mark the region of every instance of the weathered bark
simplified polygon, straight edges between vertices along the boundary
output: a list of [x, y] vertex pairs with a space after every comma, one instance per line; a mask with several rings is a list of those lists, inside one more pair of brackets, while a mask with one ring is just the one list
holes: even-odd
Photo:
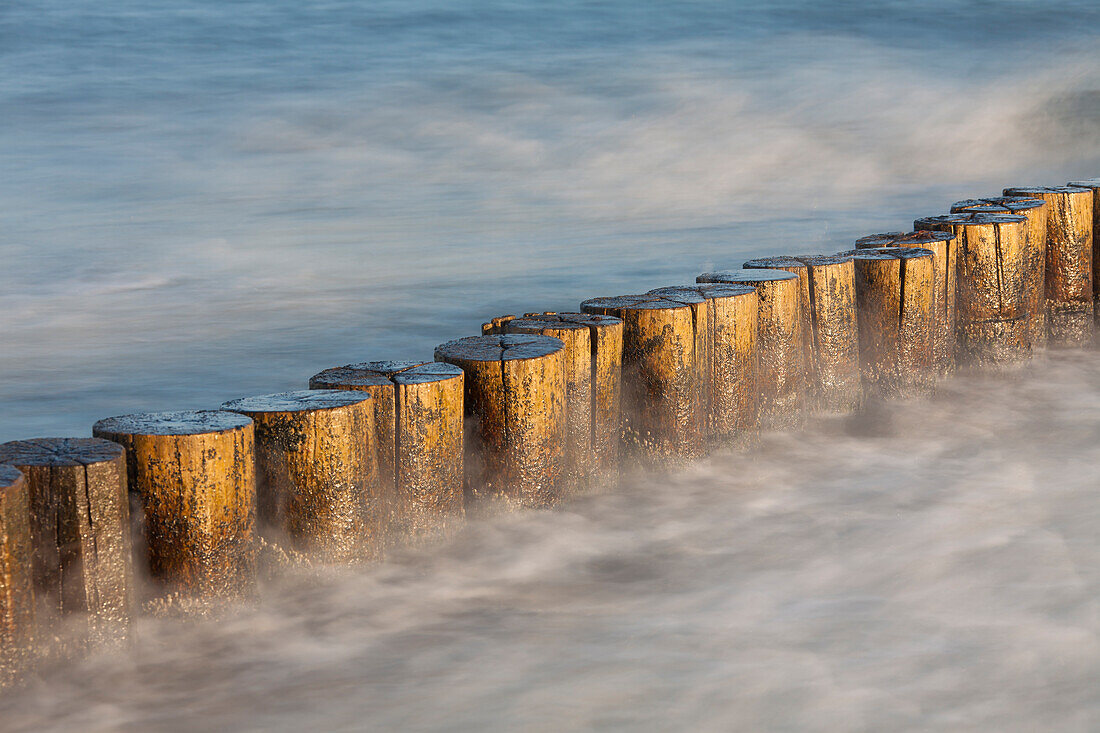
[[435, 362], [401, 361], [378, 361], [350, 365], [323, 371], [309, 380], [311, 389], [359, 390], [370, 393], [374, 404], [374, 435], [378, 461], [378, 486], [389, 487], [391, 509], [388, 532], [393, 540], [418, 545], [430, 543], [451, 534], [465, 523], [463, 487], [463, 371], [454, 365]]
[[759, 311], [759, 297], [755, 288], [750, 285], [718, 284], [698, 284], [654, 289], [648, 294], [675, 299], [688, 295], [700, 295], [705, 301], [692, 307], [708, 311], [702, 321], [707, 324], [705, 356], [707, 360], [707, 430], [710, 441], [717, 446], [747, 444], [756, 433], [759, 425], [757, 384], [757, 358], [756, 347]]
[[915, 221], [913, 233], [901, 233], [893, 232], [868, 236], [857, 240], [856, 245], [858, 249], [894, 246], [926, 249], [933, 253], [935, 274], [933, 307], [934, 311], [933, 354], [935, 376], [943, 377], [951, 373], [955, 368], [957, 305], [957, 243], [953, 236], [929, 233], [935, 231], [952, 234], [950, 228], [935, 223], [936, 216]]
[[251, 418], [227, 411], [187, 411], [127, 415], [100, 420], [92, 429], [95, 436], [119, 443], [126, 449], [129, 491], [138, 495], [144, 514], [144, 536], [149, 573], [167, 591], [198, 599], [212, 600], [250, 595], [254, 587], [256, 547], [255, 531], [256, 497], [254, 430]]
[[240, 399], [224, 403], [222, 409], [247, 415], [254, 421], [257, 471], [257, 504], [260, 519], [274, 531], [277, 538], [297, 550], [329, 562], [382, 558], [394, 487], [379, 485], [374, 430], [373, 399], [366, 393], [329, 390], [303, 390]]
[[858, 352], [858, 328], [855, 302], [854, 267], [850, 257], [830, 256], [787, 256], [763, 258], [743, 263], [747, 269], [777, 269], [795, 273], [799, 276], [808, 377], [810, 381], [809, 398], [811, 410], [822, 413], [848, 413], [858, 409], [863, 401]]
[[1053, 346], [1078, 346], [1092, 342], [1094, 312], [1092, 273], [1093, 269], [1092, 234], [1093, 195], [1091, 189], [1071, 187], [1016, 187], [1003, 189], [1005, 196], [1040, 198], [1047, 202], [1047, 247], [1046, 251], [1045, 286], [1049, 317], [1049, 343]]
[[1092, 244], [1092, 276], [1094, 311], [1094, 316], [1100, 317], [1100, 308], [1096, 307], [1100, 299], [1100, 252], [1097, 251], [1100, 247], [1100, 178], [1092, 178], [1068, 183], [1067, 187], [1082, 188], [1092, 191], [1093, 208], [1092, 217], [1093, 225]]
[[76, 643], [96, 646], [125, 640], [129, 634], [134, 599], [129, 511], [124, 448], [115, 443], [94, 438], [44, 438], [0, 444], [0, 464], [9, 464], [24, 473], [28, 486], [32, 543], [34, 547], [34, 577], [38, 600], [54, 612], [82, 622]]
[[28, 487], [21, 472], [12, 466], [0, 465], [0, 688], [18, 683], [33, 662], [36, 636], [35, 600], [33, 576], [33, 559], [34, 553], [30, 527], [30, 511]]
[[1047, 234], [1047, 204], [1043, 199], [1014, 197], [992, 197], [984, 199], [975, 199], [956, 202], [951, 208], [951, 213], [981, 213], [1021, 215], [1027, 219], [1027, 263], [1025, 267], [1027, 280], [1029, 333], [1032, 348], [1041, 348], [1047, 344], [1049, 328], [1045, 289]]
[[1026, 217], [1000, 213], [966, 212], [918, 219], [915, 226], [954, 234], [957, 257], [957, 303], [956, 336], [959, 360], [976, 365], [991, 365], [1012, 363], [1028, 357], [1031, 350], [1030, 336], [1031, 294], [1028, 289], [1031, 284], [1029, 266], [1032, 262], [1028, 248], [1028, 229]]
[[805, 339], [803, 333], [804, 318], [799, 276], [790, 272], [771, 269], [756, 269], [706, 273], [697, 277], [698, 282], [752, 285], [757, 289], [759, 302], [757, 348], [758, 362], [757, 381], [760, 424], [766, 429], [802, 426], [805, 418], [807, 375]]
[[624, 430], [627, 442], [650, 460], [693, 458], [705, 453], [708, 360], [707, 310], [697, 308], [707, 301], [696, 293], [682, 293], [672, 297], [649, 295], [631, 295], [592, 299], [581, 304], [582, 312], [619, 318], [623, 321], [622, 384], [622, 403]]
[[844, 254], [854, 259], [862, 370], [865, 388], [870, 394], [890, 398], [932, 394], [934, 389], [936, 373], [934, 346], [936, 325], [935, 310], [935, 275], [934, 254], [929, 250], [905, 247], [861, 248]]
[[620, 390], [623, 324], [620, 318], [584, 313], [546, 313], [527, 313], [523, 318], [502, 317], [482, 326], [485, 333], [520, 333], [539, 334], [557, 338], [565, 344], [567, 375], [567, 391], [566, 396], [568, 431], [566, 484], [572, 491], [580, 491], [597, 481], [612, 481], [617, 473], [619, 444], [621, 440]]
[[524, 507], [550, 507], [562, 500], [567, 429], [566, 408], [566, 369], [564, 343], [557, 339], [541, 335], [505, 334], [468, 337], [448, 342], [435, 348], [435, 359], [461, 367], [465, 373], [465, 408], [471, 429], [466, 476], [469, 495], [481, 505], [479, 509], [512, 509]]

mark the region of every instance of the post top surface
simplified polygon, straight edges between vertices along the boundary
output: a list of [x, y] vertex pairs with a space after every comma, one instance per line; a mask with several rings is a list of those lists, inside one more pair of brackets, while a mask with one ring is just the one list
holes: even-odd
[[1061, 194], [1082, 194], [1087, 193], [1091, 194], [1091, 189], [1071, 186], [1030, 186], [1028, 187], [1013, 187], [1003, 189], [1003, 196], [1017, 196]]
[[410, 360], [406, 361], [386, 361], [364, 362], [327, 369], [310, 378], [310, 388], [319, 389], [380, 386], [388, 386], [392, 384], [420, 384], [447, 380], [461, 377], [463, 373], [459, 367], [441, 362], [424, 362]]
[[24, 477], [21, 471], [10, 465], [0, 464], [0, 490], [9, 488], [21, 482]]
[[116, 443], [98, 438], [36, 438], [0, 444], [0, 464], [9, 464], [19, 466], [87, 466], [114, 460], [125, 454], [123, 447]]
[[[604, 327], [613, 326], [622, 322], [618, 317], [578, 312], [548, 312], [546, 313], [528, 313], [521, 317], [512, 320], [517, 321], [523, 321], [540, 322], [550, 324], [558, 324], [558, 327], [568, 327], [568, 324], [583, 327]], [[511, 321], [500, 324], [506, 327]]]
[[677, 293], [664, 295], [651, 293], [594, 298], [582, 302], [581, 307], [583, 311], [592, 308], [620, 310], [656, 310], [685, 308], [705, 302], [705, 298], [696, 292], [678, 291]]
[[222, 406], [225, 410], [244, 413], [296, 412], [306, 412], [339, 408], [357, 404], [370, 400], [370, 394], [359, 391], [317, 389], [313, 390], [301, 390], [246, 397], [226, 402]]
[[750, 285], [729, 283], [698, 283], [691, 285], [662, 287], [649, 291], [649, 294], [676, 299], [683, 294], [697, 294], [706, 299], [737, 297], [755, 293], [756, 289]]
[[909, 259], [925, 257], [931, 257], [935, 254], [930, 250], [919, 248], [890, 246], [890, 247], [867, 248], [852, 250], [843, 254], [858, 260], [877, 260], [900, 259]]
[[808, 266], [800, 259], [793, 256], [772, 256], [770, 257], [758, 258], [747, 261], [742, 264], [742, 268], [753, 269], [760, 269], [783, 268], [789, 267], [798, 269]]
[[1068, 187], [1086, 188], [1095, 189], [1100, 188], [1100, 178], [1091, 178], [1082, 180], [1067, 182]]
[[758, 283], [798, 279], [798, 275], [789, 271], [770, 269], [743, 269], [739, 270], [720, 271], [701, 274], [697, 278], [697, 282], [704, 283]]
[[535, 334], [520, 334], [498, 334], [466, 337], [447, 342], [435, 348], [435, 355], [438, 360], [479, 361], [484, 362], [539, 358], [561, 351], [565, 344], [560, 340], [552, 337]]
[[955, 233], [936, 230], [921, 229], [910, 232], [888, 232], [870, 235], [858, 239], [855, 243], [857, 250], [870, 248], [891, 247], [903, 247], [909, 245], [915, 245], [928, 244], [934, 242], [949, 241], [956, 238]]
[[813, 267], [818, 267], [843, 264], [851, 261], [851, 257], [840, 254], [824, 254], [822, 255], [814, 255], [798, 256], [798, 259], [808, 266]]
[[1009, 213], [1043, 207], [1046, 202], [1040, 198], [1035, 198], [1015, 196], [1002, 196], [979, 199], [973, 199], [958, 201], [952, 204], [951, 213], [964, 213], [978, 211], [985, 211], [1001, 213]]
[[179, 435], [192, 435], [223, 432], [245, 428], [252, 424], [251, 419], [239, 413], [222, 410], [199, 410], [133, 414], [111, 417], [98, 421], [93, 427], [94, 433], [164, 436]]

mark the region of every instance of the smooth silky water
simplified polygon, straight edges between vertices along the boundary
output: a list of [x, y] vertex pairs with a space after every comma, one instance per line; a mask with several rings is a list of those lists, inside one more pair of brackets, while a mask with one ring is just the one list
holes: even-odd
[[[1009, 185], [1055, 184], [1100, 173], [1100, 7], [1091, 2], [610, 3], [268, 2], [27, 0], [0, 6], [0, 440], [88, 433], [95, 419], [133, 411], [208, 408], [235, 397], [302, 388], [313, 372], [354, 361], [429, 357], [433, 347], [506, 312], [574, 309], [582, 299], [690, 282], [696, 274], [767, 254], [837, 252], [865, 233], [909, 228], [912, 219]], [[293, 570], [264, 584], [261, 601], [218, 622], [141, 618], [132, 651], [47, 668], [22, 691], [0, 696], [0, 730], [174, 730], [1093, 730], [1100, 726], [1097, 472], [1100, 456], [1100, 353], [1054, 351], [1007, 375], [964, 374], [942, 385], [937, 398], [814, 423], [803, 435], [768, 435], [753, 455], [723, 454], [665, 475], [632, 474], [620, 489], [552, 511], [472, 524], [450, 544], [362, 570]]]

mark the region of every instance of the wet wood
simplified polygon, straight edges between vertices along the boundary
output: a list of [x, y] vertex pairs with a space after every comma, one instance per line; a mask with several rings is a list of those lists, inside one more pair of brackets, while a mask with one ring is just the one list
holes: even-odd
[[856, 310], [854, 265], [850, 257], [829, 256], [782, 256], [752, 260], [743, 264], [746, 269], [777, 269], [792, 272], [799, 276], [808, 377], [810, 381], [809, 397], [811, 410], [821, 413], [849, 413], [858, 409], [863, 401], [858, 351], [858, 327]]
[[708, 358], [706, 308], [698, 308], [706, 299], [694, 292], [667, 296], [639, 294], [590, 299], [581, 304], [582, 312], [619, 318], [623, 321], [622, 381], [622, 406], [625, 442], [639, 455], [652, 460], [683, 459], [701, 456], [706, 450], [706, 422]]
[[23, 678], [33, 662], [36, 636], [36, 606], [33, 578], [33, 559], [34, 551], [31, 537], [29, 493], [23, 474], [12, 466], [0, 465], [0, 688], [16, 684]]
[[621, 370], [623, 323], [619, 318], [594, 314], [545, 312], [525, 314], [522, 318], [503, 317], [486, 324], [490, 332], [539, 334], [557, 338], [565, 344], [567, 375], [567, 410], [568, 430], [566, 483], [574, 490], [579, 491], [597, 481], [612, 481], [617, 472], [621, 429]]
[[34, 548], [34, 578], [39, 603], [53, 615], [65, 615], [66, 629], [78, 629], [74, 643], [97, 646], [125, 640], [129, 635], [134, 599], [129, 505], [124, 448], [115, 443], [94, 438], [43, 438], [0, 444], [0, 463], [14, 466], [26, 476], [29, 498], [31, 535]]
[[548, 336], [524, 334], [479, 335], [451, 341], [436, 347], [435, 359], [460, 367], [465, 373], [465, 408], [469, 424], [466, 475], [468, 495], [483, 510], [554, 506], [562, 501], [567, 439], [565, 350], [562, 341]]
[[1049, 343], [1053, 346], [1079, 346], [1092, 342], [1094, 310], [1092, 274], [1093, 270], [1092, 233], [1093, 196], [1091, 189], [1071, 187], [1016, 187], [1004, 189], [1004, 196], [1042, 198], [1047, 204], [1047, 237], [1045, 283], [1049, 322]]
[[892, 246], [880, 248], [863, 248], [842, 254], [854, 258], [861, 362], [865, 390], [870, 394], [887, 398], [928, 395], [934, 391], [936, 375], [935, 341], [936, 323], [934, 303], [936, 295], [934, 253], [924, 249]]
[[1092, 192], [1093, 206], [1092, 219], [1093, 223], [1092, 274], [1094, 309], [1094, 315], [1100, 315], [1100, 310], [1096, 309], [1096, 304], [1100, 299], [1100, 251], [1100, 178], [1092, 178], [1067, 183], [1069, 187], [1088, 189]]
[[325, 370], [310, 379], [310, 388], [368, 391], [374, 402], [374, 432], [378, 461], [380, 485], [391, 487], [389, 534], [394, 541], [417, 545], [430, 543], [452, 534], [465, 523], [463, 487], [463, 370], [451, 364], [413, 361], [373, 361]]
[[1027, 279], [1029, 332], [1032, 348], [1039, 348], [1047, 345], [1048, 333], [1048, 318], [1045, 289], [1047, 226], [1047, 203], [1041, 199], [1017, 197], [992, 197], [954, 202], [951, 208], [951, 213], [979, 213], [1020, 215], [1027, 219], [1027, 254], [1026, 275]]
[[799, 276], [792, 272], [770, 269], [753, 269], [712, 272], [698, 276], [697, 282], [751, 285], [757, 289], [759, 301], [757, 347], [758, 368], [757, 375], [758, 402], [761, 426], [766, 429], [802, 426], [805, 419], [807, 385], [806, 344], [803, 333], [804, 317]]
[[693, 308], [706, 311], [705, 315], [696, 317], [696, 323], [706, 323], [706, 391], [707, 398], [706, 427], [710, 442], [717, 447], [732, 445], [745, 446], [758, 433], [759, 419], [757, 380], [757, 353], [756, 349], [759, 312], [759, 297], [754, 286], [734, 284], [695, 284], [655, 289], [648, 294], [674, 299], [690, 296], [702, 296], [703, 303], [693, 303]]
[[894, 232], [872, 235], [856, 240], [857, 249], [894, 246], [925, 249], [933, 253], [935, 270], [933, 356], [936, 376], [943, 377], [951, 373], [955, 368], [957, 305], [957, 244], [950, 227], [936, 221], [937, 216], [917, 220], [911, 233]]
[[143, 512], [144, 554], [150, 574], [164, 592], [204, 601], [249, 596], [254, 588], [256, 545], [256, 483], [253, 422], [247, 417], [233, 412], [211, 410], [136, 414], [107, 418], [94, 424], [93, 435], [121, 444], [127, 451], [128, 488], [138, 496]]
[[259, 517], [277, 541], [323, 561], [336, 562], [382, 558], [394, 487], [379, 483], [373, 402], [369, 393], [331, 390], [302, 390], [244, 398], [227, 402], [221, 408], [246, 415], [254, 421], [257, 474], [257, 503]]

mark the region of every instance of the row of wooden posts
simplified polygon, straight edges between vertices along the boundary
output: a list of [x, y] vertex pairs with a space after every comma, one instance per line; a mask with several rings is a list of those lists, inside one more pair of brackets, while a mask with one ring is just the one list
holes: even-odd
[[[461, 526], [467, 513], [554, 506], [570, 496], [615, 480], [623, 451], [644, 462], [696, 458], [716, 447], [747, 445], [760, 430], [797, 427], [811, 414], [850, 413], [868, 400], [928, 394], [958, 363], [999, 365], [1025, 360], [1036, 346], [1082, 346], [1093, 339], [1100, 258], [1093, 255], [1095, 210], [1100, 204], [1100, 178], [1063, 187], [1009, 188], [1002, 197], [957, 202], [947, 215], [916, 219], [913, 232], [866, 236], [838, 255], [772, 257], [745, 262], [742, 269], [701, 274], [694, 284], [584, 301], [577, 313], [539, 313], [493, 318], [481, 334], [441, 344], [430, 362], [368, 362], [325, 370], [308, 381], [311, 389], [233, 400], [219, 410], [128, 415], [98, 421], [90, 438], [43, 438], [0, 444], [0, 682], [11, 683], [39, 656], [57, 618], [78, 629], [78, 647], [127, 639], [138, 597], [174, 594], [204, 600], [246, 597], [255, 583], [258, 537], [330, 563], [381, 558], [392, 545], [431, 542]], [[132, 566], [154, 582], [138, 589]]]

